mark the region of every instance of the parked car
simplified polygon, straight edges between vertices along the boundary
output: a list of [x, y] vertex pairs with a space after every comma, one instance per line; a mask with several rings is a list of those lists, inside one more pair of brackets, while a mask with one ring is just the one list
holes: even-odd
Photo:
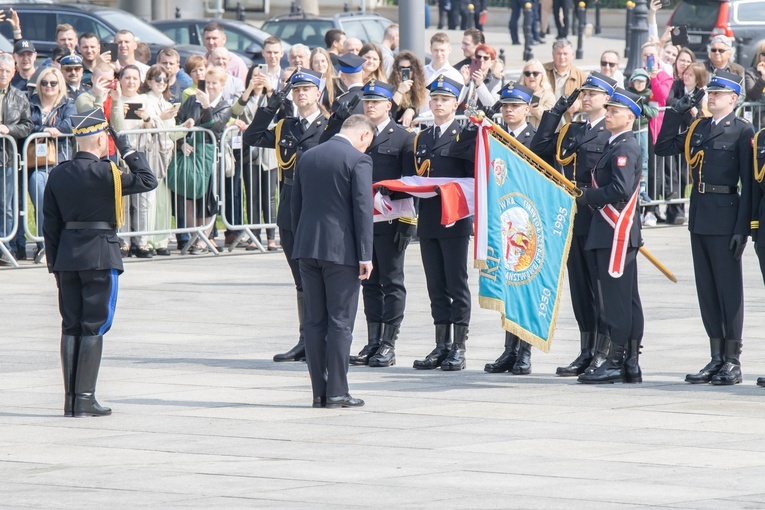
[[736, 42], [736, 61], [745, 67], [750, 66], [759, 46], [765, 39], [765, 0], [680, 0], [669, 21], [671, 26], [688, 25], [689, 46], [698, 58], [707, 59], [707, 46], [711, 38], [720, 34], [735, 38]]
[[[149, 24], [134, 15], [118, 9], [88, 4], [12, 4], [0, 6], [7, 12], [11, 7], [18, 13], [24, 38], [32, 41], [40, 57], [48, 57], [55, 46], [56, 27], [60, 24], [71, 24], [78, 34], [89, 32], [94, 33], [103, 41], [112, 41], [117, 31], [121, 29], [127, 29], [134, 33], [137, 40], [147, 43], [152, 51], [152, 63], [156, 58], [156, 53], [164, 47], [173, 46], [180, 52], [182, 62], [191, 54], [206, 54], [205, 47], [187, 45], [179, 45]], [[9, 23], [1, 23], [0, 33], [9, 40], [13, 38], [12, 29]]]
[[349, 37], [357, 38], [364, 42], [380, 42], [383, 38], [384, 30], [392, 21], [376, 13], [360, 12], [343, 12], [330, 17], [314, 16], [301, 13], [280, 15], [267, 20], [262, 26], [262, 30], [274, 35], [291, 44], [302, 43], [311, 48], [318, 47], [324, 47], [324, 34], [331, 29], [340, 29]]
[[13, 43], [9, 40], [4, 37], [5, 36], [0, 35], [0, 52], [5, 53], [12, 53], [13, 51]]
[[[167, 20], [158, 20], [150, 23], [156, 28], [171, 39], [179, 43], [204, 46], [203, 27], [214, 20], [222, 26], [226, 35], [226, 47], [241, 56], [248, 57], [254, 63], [264, 63], [262, 53], [264, 40], [272, 35], [243, 21], [224, 19], [169, 19]], [[286, 55], [291, 45], [283, 42], [282, 47]]]

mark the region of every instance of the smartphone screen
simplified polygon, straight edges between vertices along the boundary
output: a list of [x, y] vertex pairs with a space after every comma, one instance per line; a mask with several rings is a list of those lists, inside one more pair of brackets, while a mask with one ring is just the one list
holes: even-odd
[[652, 55], [648, 55], [646, 58], [647, 69], [649, 72], [653, 70], [655, 63], [655, 57]]
[[139, 120], [140, 118], [137, 113], [136, 113], [138, 109], [142, 108], [143, 105], [140, 103], [127, 103], [128, 107], [128, 111], [125, 115], [125, 119], [134, 120]]
[[198, 89], [204, 92], [206, 92], [206, 81], [204, 80], [199, 80], [198, 83]]
[[411, 69], [408, 67], [405, 67], [401, 68], [401, 80], [403, 81], [407, 81], [411, 79]]
[[481, 64], [482, 64], [481, 60], [476, 59], [472, 59], [470, 64], [469, 71], [471, 77], [471, 79], [474, 72], [481, 69]]
[[116, 60], [118, 55], [119, 45], [113, 42], [108, 44], [108, 48], [111, 53], [112, 60]]

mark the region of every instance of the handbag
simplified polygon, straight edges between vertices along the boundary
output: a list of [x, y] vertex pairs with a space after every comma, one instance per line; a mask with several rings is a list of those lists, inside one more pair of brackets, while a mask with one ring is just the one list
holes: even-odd
[[55, 141], [51, 139], [41, 139], [34, 139], [34, 143], [29, 143], [27, 151], [27, 164], [36, 168], [43, 167], [49, 167], [57, 165], [57, 149]]
[[187, 199], [198, 199], [204, 196], [210, 183], [212, 172], [215, 165], [215, 145], [211, 143], [204, 143], [204, 135], [200, 133], [194, 133], [190, 142], [195, 148], [192, 154], [186, 157], [182, 149], [177, 150], [168, 166], [166, 183], [170, 190]]
[[222, 161], [224, 172], [225, 178], [230, 178], [234, 176], [236, 168], [236, 162], [233, 149], [230, 144], [225, 144], [223, 152], [223, 157]]

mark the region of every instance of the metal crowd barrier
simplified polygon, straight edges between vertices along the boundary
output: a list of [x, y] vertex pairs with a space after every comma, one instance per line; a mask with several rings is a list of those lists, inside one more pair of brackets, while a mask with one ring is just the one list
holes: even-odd
[[219, 177], [221, 185], [220, 200], [222, 221], [227, 230], [238, 233], [235, 239], [228, 247], [229, 251], [233, 250], [244, 236], [248, 237], [262, 253], [266, 251], [260, 240], [260, 230], [266, 230], [267, 238], [275, 238], [278, 187], [275, 150], [253, 147], [245, 147], [242, 143], [242, 132], [238, 126], [232, 125], [225, 130], [221, 138], [219, 151], [221, 155]]
[[0, 251], [8, 262], [14, 267], [20, 267], [14, 255], [5, 245], [15, 237], [19, 227], [19, 184], [18, 169], [21, 162], [18, 154], [16, 140], [8, 135], [0, 135], [0, 140], [2, 144], [2, 152], [0, 156], [2, 160], [2, 179], [0, 179], [0, 205], [2, 209], [0, 213]]
[[745, 102], [739, 106], [736, 111], [736, 115], [744, 118], [750, 121], [753, 125], [755, 132], [756, 132], [765, 127], [763, 120], [763, 113], [765, 113], [765, 102]]

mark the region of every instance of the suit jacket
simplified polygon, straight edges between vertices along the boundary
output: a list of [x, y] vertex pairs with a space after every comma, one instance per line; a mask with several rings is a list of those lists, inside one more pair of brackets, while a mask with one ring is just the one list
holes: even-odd
[[336, 137], [304, 153], [296, 169], [291, 203], [292, 226], [295, 236], [293, 259], [310, 258], [343, 265], [357, 266], [360, 261], [371, 261], [373, 236], [372, 159], [355, 149], [348, 140], [340, 136]]
[[[639, 143], [632, 132], [627, 132], [622, 134], [606, 147], [605, 151], [593, 170], [593, 177], [599, 188], [584, 189], [584, 199], [591, 208], [601, 209], [607, 205], [613, 205], [621, 211], [639, 187], [642, 171], [642, 155]], [[586, 246], [588, 250], [611, 248], [614, 237], [614, 229], [597, 210], [593, 215]], [[629, 247], [641, 247], [639, 214], [635, 213], [629, 236]]]
[[[581, 70], [575, 66], [571, 65], [570, 71], [564, 87], [564, 94], [568, 96], [576, 89], [580, 88], [586, 79], [586, 74]], [[554, 92], [555, 90], [555, 77], [554, 62], [546, 62], [543, 66], [547, 74], [548, 80]], [[572, 121], [572, 115], [566, 112], [565, 117], [567, 122]]]
[[[731, 113], [712, 128], [710, 117], [699, 121], [691, 135], [690, 145], [692, 157], [703, 149], [704, 157], [700, 174], [698, 168], [691, 172], [693, 181], [689, 213], [689, 230], [693, 233], [703, 235], [728, 235], [737, 234], [748, 235], [750, 231], [752, 201], [753, 161], [752, 139], [754, 132], [751, 123]], [[655, 149], [656, 155], [667, 156], [684, 153], [684, 144], [689, 134], [688, 130], [678, 133], [684, 116], [668, 109]], [[735, 189], [741, 183], [740, 197], [737, 192], [726, 194], [699, 192], [699, 179], [701, 173], [701, 181], [707, 185], [723, 185]]]
[[[60, 164], [51, 171], [44, 193], [44, 218], [43, 231], [45, 242], [48, 272], [116, 269], [122, 273], [123, 265], [116, 230], [116, 214], [114, 182], [111, 163], [87, 152], [77, 152], [72, 160]], [[151, 191], [157, 187], [157, 181], [144, 154], [135, 152], [124, 159], [131, 172], [121, 174], [122, 194], [128, 195]], [[66, 229], [65, 222], [107, 222], [115, 227], [111, 230], [80, 229], [76, 230]]]

